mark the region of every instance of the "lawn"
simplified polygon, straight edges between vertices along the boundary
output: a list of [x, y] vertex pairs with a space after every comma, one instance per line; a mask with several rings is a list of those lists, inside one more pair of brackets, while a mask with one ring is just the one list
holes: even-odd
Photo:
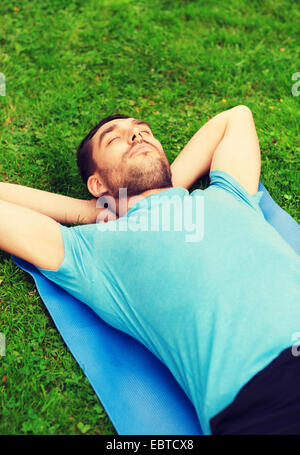
[[[297, 81], [292, 79], [293, 74], [300, 71], [299, 3], [288, 0], [245, 1], [157, 0], [20, 0], [14, 3], [8, 0], [0, 0], [0, 72], [5, 75], [6, 95], [0, 97], [0, 180], [24, 185], [81, 198], [90, 198], [80, 179], [75, 164], [76, 148], [83, 137], [101, 118], [116, 112], [147, 120], [162, 143], [171, 163], [194, 133], [213, 115], [239, 104], [246, 104], [253, 112], [261, 147], [262, 163], [261, 180], [277, 203], [300, 223], [300, 168], [299, 121], [300, 99]], [[0, 253], [0, 331], [6, 335], [6, 356], [0, 357], [0, 434], [116, 434], [115, 430], [88, 381], [63, 342], [36, 290], [32, 279], [15, 265], [8, 254]], [[205, 188], [209, 180], [205, 176], [191, 188]]]

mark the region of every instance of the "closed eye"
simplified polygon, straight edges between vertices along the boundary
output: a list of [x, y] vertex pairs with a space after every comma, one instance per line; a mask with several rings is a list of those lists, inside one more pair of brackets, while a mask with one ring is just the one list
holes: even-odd
[[111, 139], [108, 143], [109, 144], [116, 139], [120, 138], [119, 137], [115, 137]]
[[[117, 136], [115, 137], [112, 138], [112, 140], [111, 138], [107, 144], [108, 145], [116, 139], [117, 139], [121, 138]], [[153, 134], [149, 131], [147, 130], [143, 130], [140, 132], [145, 133], [147, 133], [149, 135]]]

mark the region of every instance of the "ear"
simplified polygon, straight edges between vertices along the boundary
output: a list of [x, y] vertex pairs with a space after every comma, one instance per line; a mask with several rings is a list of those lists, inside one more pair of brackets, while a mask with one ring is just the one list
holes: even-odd
[[93, 196], [97, 198], [108, 192], [107, 188], [106, 187], [101, 180], [98, 175], [93, 174], [88, 178], [87, 185], [88, 190]]

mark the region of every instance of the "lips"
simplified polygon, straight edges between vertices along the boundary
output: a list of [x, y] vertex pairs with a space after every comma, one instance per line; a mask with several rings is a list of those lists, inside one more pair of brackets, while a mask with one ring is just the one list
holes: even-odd
[[129, 156], [131, 157], [132, 156], [141, 151], [145, 151], [150, 149], [149, 148], [150, 146], [146, 144], [141, 144], [143, 145], [136, 146], [132, 151]]

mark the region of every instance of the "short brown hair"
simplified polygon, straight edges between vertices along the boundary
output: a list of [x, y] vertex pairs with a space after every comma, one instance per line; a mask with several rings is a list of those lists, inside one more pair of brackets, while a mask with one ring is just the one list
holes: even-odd
[[93, 137], [101, 126], [110, 121], [117, 119], [121, 119], [130, 118], [130, 116], [126, 116], [121, 114], [115, 114], [104, 118], [94, 127], [81, 142], [77, 150], [77, 164], [80, 175], [86, 186], [89, 177], [94, 173], [97, 167], [92, 155], [92, 139]]

